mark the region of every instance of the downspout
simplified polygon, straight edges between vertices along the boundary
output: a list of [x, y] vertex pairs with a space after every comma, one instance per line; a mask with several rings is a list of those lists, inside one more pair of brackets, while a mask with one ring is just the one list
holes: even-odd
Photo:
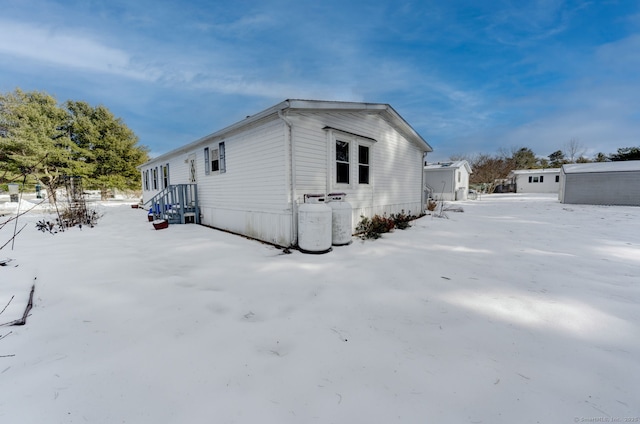
[[454, 171], [452, 177], [452, 183], [453, 197], [452, 201], [456, 201], [457, 200], [456, 196], [457, 196], [457, 175], [456, 172], [458, 171], [454, 169]]
[[290, 150], [289, 149], [290, 159], [290, 178], [291, 186], [290, 184], [291, 206], [291, 245], [293, 246], [297, 244], [297, 220], [295, 192], [296, 183], [295, 160], [294, 144], [293, 142], [292, 131], [293, 125], [286, 117], [281, 108], [277, 113], [278, 113], [279, 118], [283, 120], [287, 126], [287, 134]]
[[422, 180], [421, 189], [421, 214], [427, 213], [426, 212], [426, 207], [425, 209], [426, 201], [425, 193], [426, 189], [426, 184], [425, 179], [424, 168], [427, 162], [427, 158], [428, 152], [424, 152], [420, 169], [421, 169], [421, 182]]

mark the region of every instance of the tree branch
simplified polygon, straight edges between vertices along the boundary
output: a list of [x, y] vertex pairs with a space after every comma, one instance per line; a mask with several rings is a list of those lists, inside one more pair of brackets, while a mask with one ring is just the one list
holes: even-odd
[[32, 286], [30, 293], [29, 300], [26, 307], [24, 312], [22, 318], [6, 323], [0, 325], [1, 326], [21, 326], [26, 324], [26, 320], [29, 314], [29, 313], [33, 306], [33, 299], [35, 288], [35, 282]]
[[8, 302], [2, 310], [1, 312], [0, 310], [0, 315], [4, 312], [14, 298], [15, 296], [16, 295], [12, 295], [12, 296]]

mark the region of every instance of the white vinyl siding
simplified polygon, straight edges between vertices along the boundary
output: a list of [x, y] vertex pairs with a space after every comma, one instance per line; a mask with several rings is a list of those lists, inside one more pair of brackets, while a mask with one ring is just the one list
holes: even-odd
[[[416, 138], [410, 141], [387, 122], [380, 111], [346, 111], [299, 109], [290, 109], [283, 112], [282, 119], [274, 112], [243, 125], [233, 126], [227, 131], [216, 133], [145, 164], [145, 169], [168, 162], [171, 170], [171, 184], [191, 183], [190, 165], [193, 160], [202, 220], [202, 224], [226, 230], [280, 245], [296, 244], [297, 207], [302, 203], [304, 194], [336, 192], [335, 175], [335, 136], [345, 136], [349, 143], [349, 183], [345, 185], [346, 200], [353, 206], [354, 226], [362, 215], [371, 216], [375, 214], [405, 212], [419, 213], [422, 209], [422, 173], [423, 151], [429, 148]], [[215, 149], [218, 153], [218, 172], [211, 168]], [[144, 199], [149, 200], [154, 192], [144, 193]]]
[[[360, 215], [371, 216], [375, 214], [405, 212], [419, 213], [423, 210], [422, 201], [422, 184], [423, 154], [421, 150], [396, 131], [384, 120], [377, 115], [361, 112], [304, 111], [288, 115], [293, 124], [295, 141], [296, 189], [296, 198], [299, 203], [305, 193], [326, 193], [334, 191], [341, 191], [347, 194], [346, 200], [353, 206], [354, 226], [360, 219]], [[357, 147], [351, 149], [350, 185], [335, 184], [336, 166], [334, 145], [336, 139], [350, 140]], [[369, 184], [359, 184], [358, 144], [369, 146]], [[348, 132], [325, 130], [329, 127]]]
[[515, 185], [518, 193], [557, 193], [559, 189], [558, 178], [561, 169], [551, 168], [547, 168], [543, 170], [519, 170], [513, 171]]
[[[199, 193], [207, 193], [199, 196], [203, 220], [203, 224], [246, 235], [277, 244], [289, 245], [291, 236], [291, 213], [288, 168], [288, 158], [286, 154], [284, 122], [279, 119], [273, 119], [255, 126], [237, 134], [226, 136], [223, 142], [216, 142], [211, 145], [216, 146], [218, 167], [215, 177], [201, 179], [198, 185]], [[211, 149], [211, 162], [214, 157]]]

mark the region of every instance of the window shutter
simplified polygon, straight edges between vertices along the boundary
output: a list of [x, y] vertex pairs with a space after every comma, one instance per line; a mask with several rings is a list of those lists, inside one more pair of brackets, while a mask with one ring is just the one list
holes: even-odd
[[225, 173], [226, 171], [226, 162], [225, 157], [226, 159], [225, 152], [225, 142], [220, 142], [219, 145], [219, 164], [220, 162], [219, 168], [219, 172], [221, 173]]
[[210, 170], [209, 153], [209, 149], [210, 148], [206, 147], [204, 149], [204, 154], [205, 170], [205, 174], [208, 175], [210, 174]]

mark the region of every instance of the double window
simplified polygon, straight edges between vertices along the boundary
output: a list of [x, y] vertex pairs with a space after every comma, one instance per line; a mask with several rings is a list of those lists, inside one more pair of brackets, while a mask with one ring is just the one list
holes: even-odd
[[[352, 178], [356, 179], [357, 184], [370, 184], [370, 177], [371, 155], [370, 157], [371, 143], [343, 137], [335, 139], [335, 184], [352, 184]], [[357, 171], [357, 174], [351, 174], [354, 167]]]
[[161, 165], [158, 167], [147, 169], [143, 172], [143, 176], [144, 190], [157, 190], [167, 188], [169, 185], [169, 165], [168, 163], [165, 165]]
[[529, 176], [529, 183], [543, 183], [544, 179], [544, 176]]

